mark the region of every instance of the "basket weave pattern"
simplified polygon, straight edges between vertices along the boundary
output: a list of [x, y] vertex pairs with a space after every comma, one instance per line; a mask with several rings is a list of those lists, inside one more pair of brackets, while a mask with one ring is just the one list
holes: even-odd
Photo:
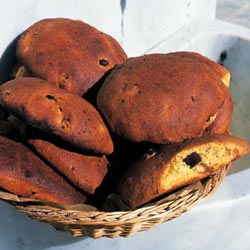
[[198, 189], [186, 189], [180, 192], [176, 195], [171, 195], [169, 199], [164, 198], [161, 200], [151, 204], [132, 211], [110, 212], [103, 212], [99, 211], [91, 212], [87, 212], [72, 210], [66, 210], [50, 206], [29, 204], [24, 202], [8, 201], [19, 210], [23, 212], [32, 218], [40, 221], [47, 222], [59, 230], [69, 232], [74, 236], [88, 236], [94, 238], [107, 237], [112, 238], [120, 236], [125, 237], [129, 236], [137, 232], [148, 230], [158, 224], [175, 218], [181, 215], [207, 196], [215, 191], [222, 181], [228, 171], [229, 166], [226, 166], [214, 175], [204, 180]]

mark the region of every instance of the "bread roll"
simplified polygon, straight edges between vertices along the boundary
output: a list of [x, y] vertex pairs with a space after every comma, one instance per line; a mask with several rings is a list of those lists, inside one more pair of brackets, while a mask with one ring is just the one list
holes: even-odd
[[[198, 54], [189, 52], [177, 52], [166, 54], [154, 54], [132, 58], [129, 59], [114, 69], [105, 80], [97, 96], [97, 106], [105, 118], [109, 126], [114, 133], [122, 137], [133, 141], [140, 142], [146, 141], [159, 144], [163, 144], [171, 142], [180, 142], [186, 139], [202, 136], [206, 130], [220, 115], [219, 111], [224, 102], [229, 96], [227, 87], [230, 74], [224, 67]], [[222, 130], [230, 124], [232, 109], [229, 109], [228, 119]]]
[[57, 203], [68, 204], [80, 204], [86, 201], [86, 197], [71, 186], [60, 176], [57, 174], [26, 147], [20, 143], [12, 141], [4, 137], [0, 136], [0, 187], [15, 194], [28, 198]]
[[245, 155], [248, 151], [248, 146], [242, 139], [227, 135], [210, 135], [210, 136], [193, 139], [174, 145], [163, 146], [159, 152], [151, 157], [146, 157], [138, 161], [130, 166], [117, 186], [117, 192], [125, 202], [133, 208], [140, 206], [162, 195], [170, 192], [184, 186], [198, 181], [208, 176], [213, 174], [220, 169], [220, 168], [229, 164], [234, 160]]
[[90, 104], [79, 96], [69, 93], [54, 86], [38, 78], [27, 78], [23, 77], [15, 80], [10, 81], [0, 86], [0, 105], [30, 125], [49, 133], [55, 134], [64, 140], [76, 146], [96, 153], [109, 154], [113, 152], [113, 144], [108, 131], [101, 117], [95, 108]]
[[56, 86], [81, 96], [90, 88], [99, 81], [102, 76], [116, 65], [122, 63], [127, 57], [122, 48], [116, 40], [110, 36], [83, 22], [78, 20], [74, 20], [63, 18], [53, 18], [42, 20], [34, 24], [25, 31], [18, 42], [17, 49], [17, 57], [31, 75], [41, 78], [56, 85]]
[[108, 162], [105, 156], [98, 156], [88, 155], [75, 151], [68, 147], [64, 147], [55, 143], [45, 138], [44, 139], [40, 138], [33, 139], [28, 140], [30, 144], [32, 144], [36, 151], [42, 156], [56, 169], [71, 182], [75, 186], [87, 193], [94, 194], [96, 188], [100, 186], [107, 172], [107, 168]]

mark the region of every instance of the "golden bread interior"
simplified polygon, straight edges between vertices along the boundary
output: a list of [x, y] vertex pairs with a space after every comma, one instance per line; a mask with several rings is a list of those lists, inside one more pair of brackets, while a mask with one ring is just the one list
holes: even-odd
[[222, 83], [228, 88], [229, 88], [230, 82], [230, 80], [231, 76], [229, 71], [227, 71], [221, 79]]
[[162, 188], [168, 191], [172, 190], [181, 184], [182, 185], [188, 184], [193, 180], [200, 179], [214, 173], [220, 169], [220, 168], [229, 164], [240, 155], [244, 153], [238, 151], [244, 150], [236, 144], [232, 143], [226, 143], [224, 144], [220, 143], [212, 142], [202, 145], [198, 146], [194, 148], [185, 149], [172, 158], [170, 162], [162, 174], [161, 178], [161, 184]]

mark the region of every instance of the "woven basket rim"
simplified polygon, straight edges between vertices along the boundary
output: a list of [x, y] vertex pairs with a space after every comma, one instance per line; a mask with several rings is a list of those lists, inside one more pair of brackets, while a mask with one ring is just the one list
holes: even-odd
[[[69, 232], [74, 236], [89, 236], [94, 238], [105, 237], [114, 238], [112, 237], [122, 236], [126, 237], [137, 232], [147, 230], [160, 223], [166, 221], [176, 218], [215, 191], [222, 181], [228, 171], [230, 166], [225, 166], [212, 176], [206, 178], [200, 186], [200, 188], [192, 189], [188, 189], [188, 187], [192, 187], [193, 184], [173, 193], [171, 199], [171, 195], [165, 197], [160, 200], [133, 210], [125, 211], [103, 212], [105, 211], [88, 211], [66, 210], [61, 208], [38, 204], [30, 204], [26, 202], [12, 201], [0, 198], [1, 199], [11, 204], [30, 217], [40, 221], [47, 222], [56, 228], [63, 231]], [[178, 194], [176, 197], [173, 195]]]

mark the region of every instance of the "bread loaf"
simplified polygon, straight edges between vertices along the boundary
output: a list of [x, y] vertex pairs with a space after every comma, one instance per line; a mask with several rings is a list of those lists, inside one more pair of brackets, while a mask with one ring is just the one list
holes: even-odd
[[[132, 58], [130, 58], [113, 70], [105, 80], [97, 96], [97, 104], [99, 109], [105, 118], [109, 126], [114, 133], [120, 136], [133, 141], [140, 142], [145, 141], [160, 144], [182, 141], [186, 139], [202, 136], [206, 130], [215, 120], [219, 119], [219, 111], [225, 101], [228, 97], [228, 90], [226, 86], [229, 84], [230, 74], [224, 67], [198, 54], [189, 52], [177, 52], [166, 54], [154, 54]], [[220, 125], [224, 128], [228, 127], [231, 120], [232, 109], [228, 109], [227, 118], [227, 122]]]
[[116, 40], [110, 36], [83, 22], [78, 20], [74, 20], [63, 18], [52, 18], [42, 20], [34, 24], [25, 31], [18, 42], [17, 49], [17, 56], [19, 60], [25, 67], [31, 75], [41, 78], [61, 88], [81, 96], [90, 88], [99, 81], [102, 76], [116, 65], [122, 63], [126, 58], [125, 52]]
[[63, 147], [63, 145], [59, 145], [52, 141], [45, 138], [44, 139], [40, 138], [33, 139], [28, 140], [30, 144], [32, 144], [36, 151], [49, 162], [56, 169], [71, 182], [75, 186], [87, 193], [92, 194], [95, 192], [96, 188], [100, 186], [107, 172], [107, 168], [108, 162], [105, 156], [99, 156], [87, 155], [83, 153], [75, 151], [68, 147]]
[[68, 204], [80, 204], [86, 201], [86, 197], [71, 186], [60, 176], [56, 173], [27, 148], [22, 144], [10, 140], [4, 137], [0, 136], [0, 187], [10, 192], [28, 198], [57, 203]]
[[54, 86], [38, 78], [27, 78], [23, 77], [15, 80], [10, 81], [0, 86], [0, 105], [30, 125], [46, 132], [54, 134], [60, 137], [64, 140], [78, 147], [95, 153], [108, 154], [112, 153], [113, 149], [113, 144], [108, 131], [101, 117], [95, 108], [90, 104], [79, 96], [69, 93]]
[[185, 141], [185, 142], [174, 145], [163, 146], [158, 153], [155, 154], [150, 157], [146, 157], [138, 161], [130, 166], [122, 178], [117, 187], [117, 192], [125, 202], [133, 208], [140, 206], [164, 194], [168, 193], [186, 185], [196, 182], [208, 176], [213, 174], [220, 169], [220, 168], [229, 164], [234, 160], [244, 155], [248, 152], [248, 144], [242, 140], [232, 136], [226, 135], [211, 135], [205, 137], [197, 138]]

